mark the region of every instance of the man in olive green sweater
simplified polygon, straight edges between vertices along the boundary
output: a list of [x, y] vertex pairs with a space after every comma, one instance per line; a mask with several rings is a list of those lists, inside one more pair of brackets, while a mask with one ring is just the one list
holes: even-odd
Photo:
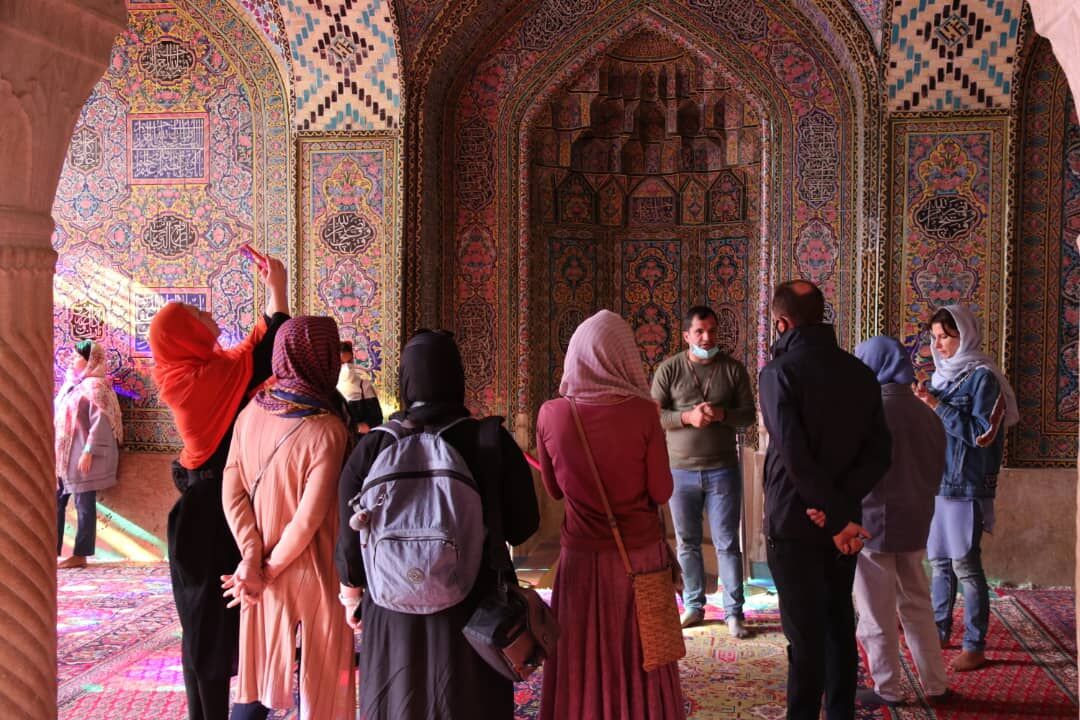
[[754, 422], [755, 409], [748, 372], [742, 363], [719, 351], [718, 318], [711, 308], [697, 305], [689, 310], [682, 326], [689, 349], [667, 359], [657, 368], [650, 393], [660, 406], [674, 482], [670, 506], [678, 543], [678, 556], [684, 578], [682, 625], [688, 627], [704, 620], [704, 567], [701, 551], [703, 536], [703, 511], [708, 513], [713, 544], [716, 550], [727, 624], [732, 637], [747, 637], [743, 616], [743, 573], [739, 534], [742, 500], [742, 481], [736, 442], [736, 431]]

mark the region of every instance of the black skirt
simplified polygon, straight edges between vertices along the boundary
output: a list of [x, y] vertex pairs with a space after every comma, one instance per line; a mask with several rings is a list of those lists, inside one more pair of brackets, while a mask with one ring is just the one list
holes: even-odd
[[512, 720], [514, 716], [513, 684], [493, 669], [472, 650], [461, 632], [477, 603], [471, 597], [455, 607], [430, 615], [413, 615], [395, 612], [375, 605], [366, 594], [363, 601], [360, 658], [360, 717], [367, 720]]

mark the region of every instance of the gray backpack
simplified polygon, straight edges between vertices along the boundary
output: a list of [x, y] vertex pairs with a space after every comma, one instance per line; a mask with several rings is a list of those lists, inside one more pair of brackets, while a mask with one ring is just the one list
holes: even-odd
[[397, 441], [380, 452], [373, 463], [359, 493], [349, 503], [354, 512], [349, 524], [359, 535], [369, 594], [377, 606], [408, 614], [431, 614], [458, 604], [469, 594], [476, 580], [483, 555], [485, 536], [482, 499], [470, 470], [458, 452], [441, 437], [442, 433], [470, 417], [459, 419], [435, 431], [418, 429], [393, 421], [375, 429], [392, 435]]

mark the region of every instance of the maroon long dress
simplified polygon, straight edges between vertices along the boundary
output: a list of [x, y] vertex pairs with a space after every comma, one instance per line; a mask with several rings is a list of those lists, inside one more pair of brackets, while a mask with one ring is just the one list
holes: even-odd
[[[549, 658], [544, 671], [541, 720], [683, 720], [686, 715], [676, 662], [647, 673], [643, 670], [641, 646], [635, 616], [633, 591], [609, 527], [604, 509], [576, 429], [568, 401], [560, 398], [543, 404], [537, 421], [537, 445], [545, 487], [555, 499], [566, 499], [559, 565], [554, 585], [553, 606], [562, 627], [556, 658]], [[582, 422], [635, 572], [658, 569], [668, 558], [657, 519], [657, 506], [667, 501], [673, 489], [664, 436], [654, 402], [635, 397], [616, 404], [589, 404], [577, 401]]]

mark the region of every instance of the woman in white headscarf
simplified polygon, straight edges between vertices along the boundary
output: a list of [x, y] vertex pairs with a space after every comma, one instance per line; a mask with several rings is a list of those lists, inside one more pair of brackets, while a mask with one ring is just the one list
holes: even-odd
[[659, 421], [659, 409], [650, 394], [632, 329], [620, 316], [603, 309], [580, 324], [569, 342], [558, 399], [543, 403], [537, 421], [537, 445], [543, 482], [551, 497], [565, 500], [565, 517], [561, 531], [561, 550], [551, 603], [562, 624], [556, 657], [546, 660], [540, 719], [587, 718], [594, 720], [681, 720], [685, 717], [677, 663], [673, 662], [650, 672], [644, 672], [631, 583], [619, 554], [611, 526], [573, 415], [577, 412], [630, 561], [636, 572], [655, 570], [671, 560], [657, 517], [657, 507], [670, 499], [673, 488], [664, 432]]
[[992, 358], [981, 350], [981, 334], [976, 317], [966, 308], [954, 305], [940, 309], [931, 317], [932, 351], [935, 367], [929, 388], [919, 388], [916, 395], [938, 414], [947, 432], [946, 467], [936, 501], [927, 550], [934, 571], [931, 586], [935, 617], [942, 646], [947, 647], [952, 628], [953, 611], [958, 584], [964, 595], [964, 633], [962, 651], [951, 664], [955, 671], [970, 671], [986, 665], [985, 643], [989, 620], [989, 591], [981, 559], [981, 535], [994, 529], [994, 500], [1004, 441], [1003, 429], [1019, 421], [1016, 400], [1012, 387]]
[[87, 565], [86, 557], [94, 554], [96, 542], [96, 492], [117, 484], [118, 446], [122, 439], [121, 413], [116, 395], [106, 376], [106, 357], [103, 347], [89, 340], [83, 340], [76, 345], [71, 357], [65, 380], [54, 402], [55, 451], [57, 484], [57, 556], [62, 552], [66, 508], [70, 497], [74, 494], [78, 521], [73, 555], [58, 561], [58, 568], [78, 568]]

